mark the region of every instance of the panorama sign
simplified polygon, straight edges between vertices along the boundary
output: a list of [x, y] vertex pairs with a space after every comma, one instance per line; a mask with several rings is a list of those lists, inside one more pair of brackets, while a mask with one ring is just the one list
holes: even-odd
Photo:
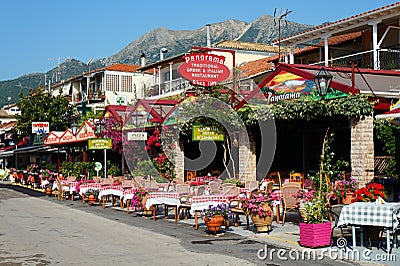
[[178, 70], [182, 77], [190, 81], [193, 85], [200, 86], [205, 86], [205, 87], [217, 85], [217, 83], [223, 81], [229, 77], [230, 71], [225, 64], [225, 57], [211, 54], [201, 53], [193, 54], [187, 55], [183, 57], [184, 63], [180, 66]]

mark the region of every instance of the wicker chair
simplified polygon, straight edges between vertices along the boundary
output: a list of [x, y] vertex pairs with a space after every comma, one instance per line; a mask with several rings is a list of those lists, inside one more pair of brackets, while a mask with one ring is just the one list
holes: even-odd
[[282, 191], [283, 211], [282, 226], [284, 225], [286, 216], [286, 213], [291, 211], [293, 212], [297, 212], [298, 210], [296, 198], [293, 195], [297, 193], [297, 192], [300, 188], [300, 184], [298, 183], [288, 183], [283, 185], [281, 189]]
[[211, 181], [209, 184], [210, 190], [210, 194], [220, 194], [221, 192], [221, 183], [216, 181]]
[[190, 192], [190, 185], [186, 184], [177, 184], [176, 187], [176, 193], [181, 194], [189, 194]]
[[245, 184], [245, 188], [249, 189], [250, 191], [251, 192], [255, 191], [259, 189], [258, 182], [259, 181], [253, 180], [249, 181], [246, 181]]

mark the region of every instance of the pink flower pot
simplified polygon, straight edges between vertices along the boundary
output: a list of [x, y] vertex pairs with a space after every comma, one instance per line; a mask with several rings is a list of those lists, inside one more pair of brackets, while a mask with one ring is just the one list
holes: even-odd
[[317, 224], [300, 223], [300, 245], [302, 246], [314, 248], [317, 247], [329, 246], [331, 241], [331, 231], [332, 229], [331, 222], [326, 222]]

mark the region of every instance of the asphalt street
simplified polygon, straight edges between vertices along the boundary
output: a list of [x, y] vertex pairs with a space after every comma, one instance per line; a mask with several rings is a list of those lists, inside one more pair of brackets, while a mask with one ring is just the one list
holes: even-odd
[[333, 260], [327, 257], [322, 259], [288, 260], [279, 259], [276, 255], [263, 257], [264, 253], [258, 252], [268, 244], [268, 250], [283, 248], [252, 238], [246, 237], [226, 231], [221, 234], [208, 234], [203, 227], [196, 231], [192, 225], [187, 223], [175, 222], [171, 219], [159, 219], [155, 221], [148, 217], [139, 216], [134, 213], [126, 214], [124, 210], [109, 207], [103, 209], [100, 205], [91, 206], [80, 201], [72, 201], [68, 200], [58, 201], [52, 197], [47, 197], [42, 193], [0, 182], [0, 265], [108, 265], [112, 264], [121, 265], [256, 265], [318, 265], [358, 265], [354, 262], [349, 262], [341, 260]]

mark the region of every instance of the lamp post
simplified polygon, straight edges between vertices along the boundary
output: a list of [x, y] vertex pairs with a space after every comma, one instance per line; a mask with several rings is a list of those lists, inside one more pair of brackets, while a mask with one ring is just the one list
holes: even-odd
[[314, 79], [316, 86], [320, 95], [320, 96], [325, 97], [330, 86], [333, 76], [323, 67], [319, 71], [315, 76]]
[[[94, 123], [96, 128], [95, 133], [97, 137], [101, 137], [101, 134], [105, 125], [106, 124], [102, 121], [100, 120]], [[106, 153], [106, 149], [104, 149], [104, 178], [107, 178], [107, 166], [106, 162], [107, 158]]]

